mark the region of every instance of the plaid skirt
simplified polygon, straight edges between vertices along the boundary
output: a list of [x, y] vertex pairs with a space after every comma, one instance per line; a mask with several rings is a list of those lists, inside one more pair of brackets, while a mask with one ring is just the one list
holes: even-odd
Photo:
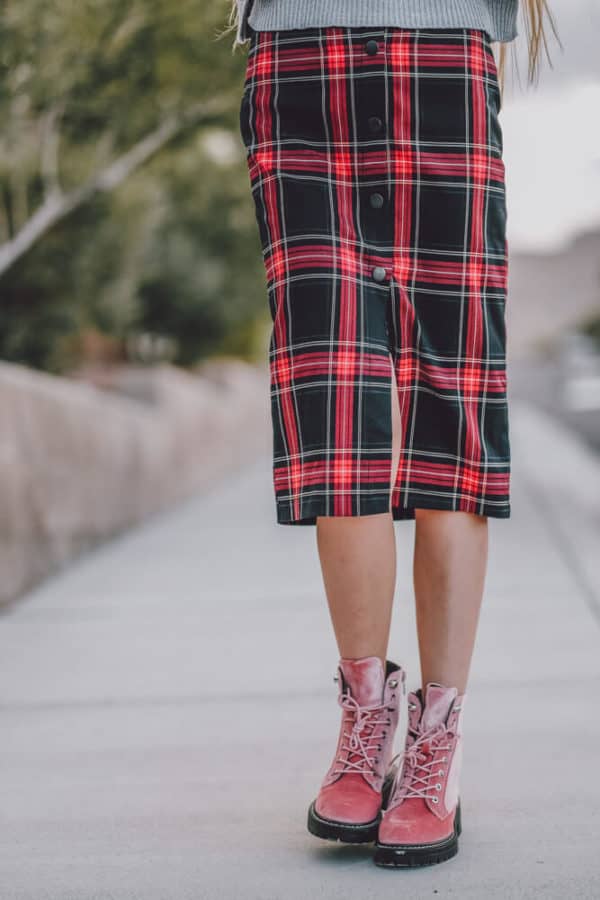
[[[272, 327], [269, 348], [273, 442], [273, 483], [279, 524], [315, 524], [317, 516], [354, 516], [389, 512], [396, 519], [413, 519], [417, 508], [463, 511], [486, 516], [509, 517], [510, 457], [507, 401], [505, 304], [507, 289], [506, 203], [498, 75], [489, 33], [471, 28], [427, 29], [341, 27], [251, 32], [239, 121], [262, 248]], [[392, 465], [392, 434], [401, 454], [395, 474]], [[392, 391], [397, 391], [398, 425], [392, 428]]]

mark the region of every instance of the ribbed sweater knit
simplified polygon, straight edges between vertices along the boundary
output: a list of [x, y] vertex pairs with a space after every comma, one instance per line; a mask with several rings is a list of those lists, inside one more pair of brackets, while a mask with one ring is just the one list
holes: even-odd
[[249, 39], [248, 23], [255, 31], [296, 29], [312, 27], [349, 26], [381, 28], [387, 26], [410, 28], [450, 28], [463, 27], [487, 30], [492, 41], [505, 42], [513, 40], [518, 34], [517, 26], [518, 0], [237, 0], [238, 20], [236, 44], [245, 42]]

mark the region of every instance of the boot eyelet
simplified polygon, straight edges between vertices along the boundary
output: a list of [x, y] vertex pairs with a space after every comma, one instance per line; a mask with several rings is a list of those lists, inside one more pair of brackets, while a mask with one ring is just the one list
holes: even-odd
[[392, 688], [396, 688], [398, 685], [398, 681], [396, 680], [391, 680], [389, 683]]
[[439, 798], [435, 797], [432, 797], [430, 798], [433, 803], [436, 804], [439, 802]]
[[436, 787], [436, 790], [441, 791], [442, 787], [441, 783], [437, 783], [435, 787]]
[[337, 674], [333, 676], [333, 679], [334, 683], [338, 683], [339, 681], [339, 677]]
[[442, 759], [442, 762], [446, 762], [447, 761], [447, 757], [445, 755]]
[[417, 708], [416, 704], [409, 703], [408, 706], [409, 710], [413, 711], [417, 709]]
[[444, 775], [444, 771], [445, 770], [441, 769], [438, 772], [439, 777]]

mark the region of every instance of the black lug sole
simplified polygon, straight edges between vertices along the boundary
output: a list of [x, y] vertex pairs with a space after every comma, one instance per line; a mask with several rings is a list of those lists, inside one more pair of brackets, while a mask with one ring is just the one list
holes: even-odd
[[307, 824], [308, 830], [313, 835], [322, 839], [351, 844], [373, 843], [376, 839], [380, 820], [380, 814], [372, 822], [357, 824], [349, 824], [323, 818], [315, 812], [315, 801], [309, 807]]
[[376, 842], [373, 860], [375, 864], [382, 867], [397, 868], [419, 867], [433, 865], [450, 859], [458, 853], [458, 838], [462, 832], [460, 802], [456, 812], [453, 834], [443, 841], [435, 843], [420, 845], [392, 845]]

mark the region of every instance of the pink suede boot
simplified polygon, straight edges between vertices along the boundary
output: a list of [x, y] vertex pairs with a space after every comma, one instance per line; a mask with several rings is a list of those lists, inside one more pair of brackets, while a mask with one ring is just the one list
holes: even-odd
[[404, 753], [399, 754], [401, 765], [392, 767], [395, 777], [391, 795], [379, 827], [374, 860], [377, 865], [395, 867], [425, 866], [449, 859], [458, 852], [458, 837], [461, 831], [459, 785], [462, 754], [462, 709], [466, 695], [458, 695], [456, 688], [431, 683], [426, 686], [424, 703], [421, 690], [408, 695], [408, 710], [409, 722]]
[[[405, 691], [405, 672], [397, 665], [388, 660], [385, 670], [379, 657], [366, 657], [361, 659], [341, 659], [338, 668], [338, 701], [343, 711], [335, 757], [308, 812], [308, 828], [311, 833], [322, 838], [350, 843], [362, 843], [375, 841], [385, 792], [384, 779], [392, 758], [394, 737], [398, 722], [400, 697]], [[391, 789], [392, 776], [387, 786]]]

